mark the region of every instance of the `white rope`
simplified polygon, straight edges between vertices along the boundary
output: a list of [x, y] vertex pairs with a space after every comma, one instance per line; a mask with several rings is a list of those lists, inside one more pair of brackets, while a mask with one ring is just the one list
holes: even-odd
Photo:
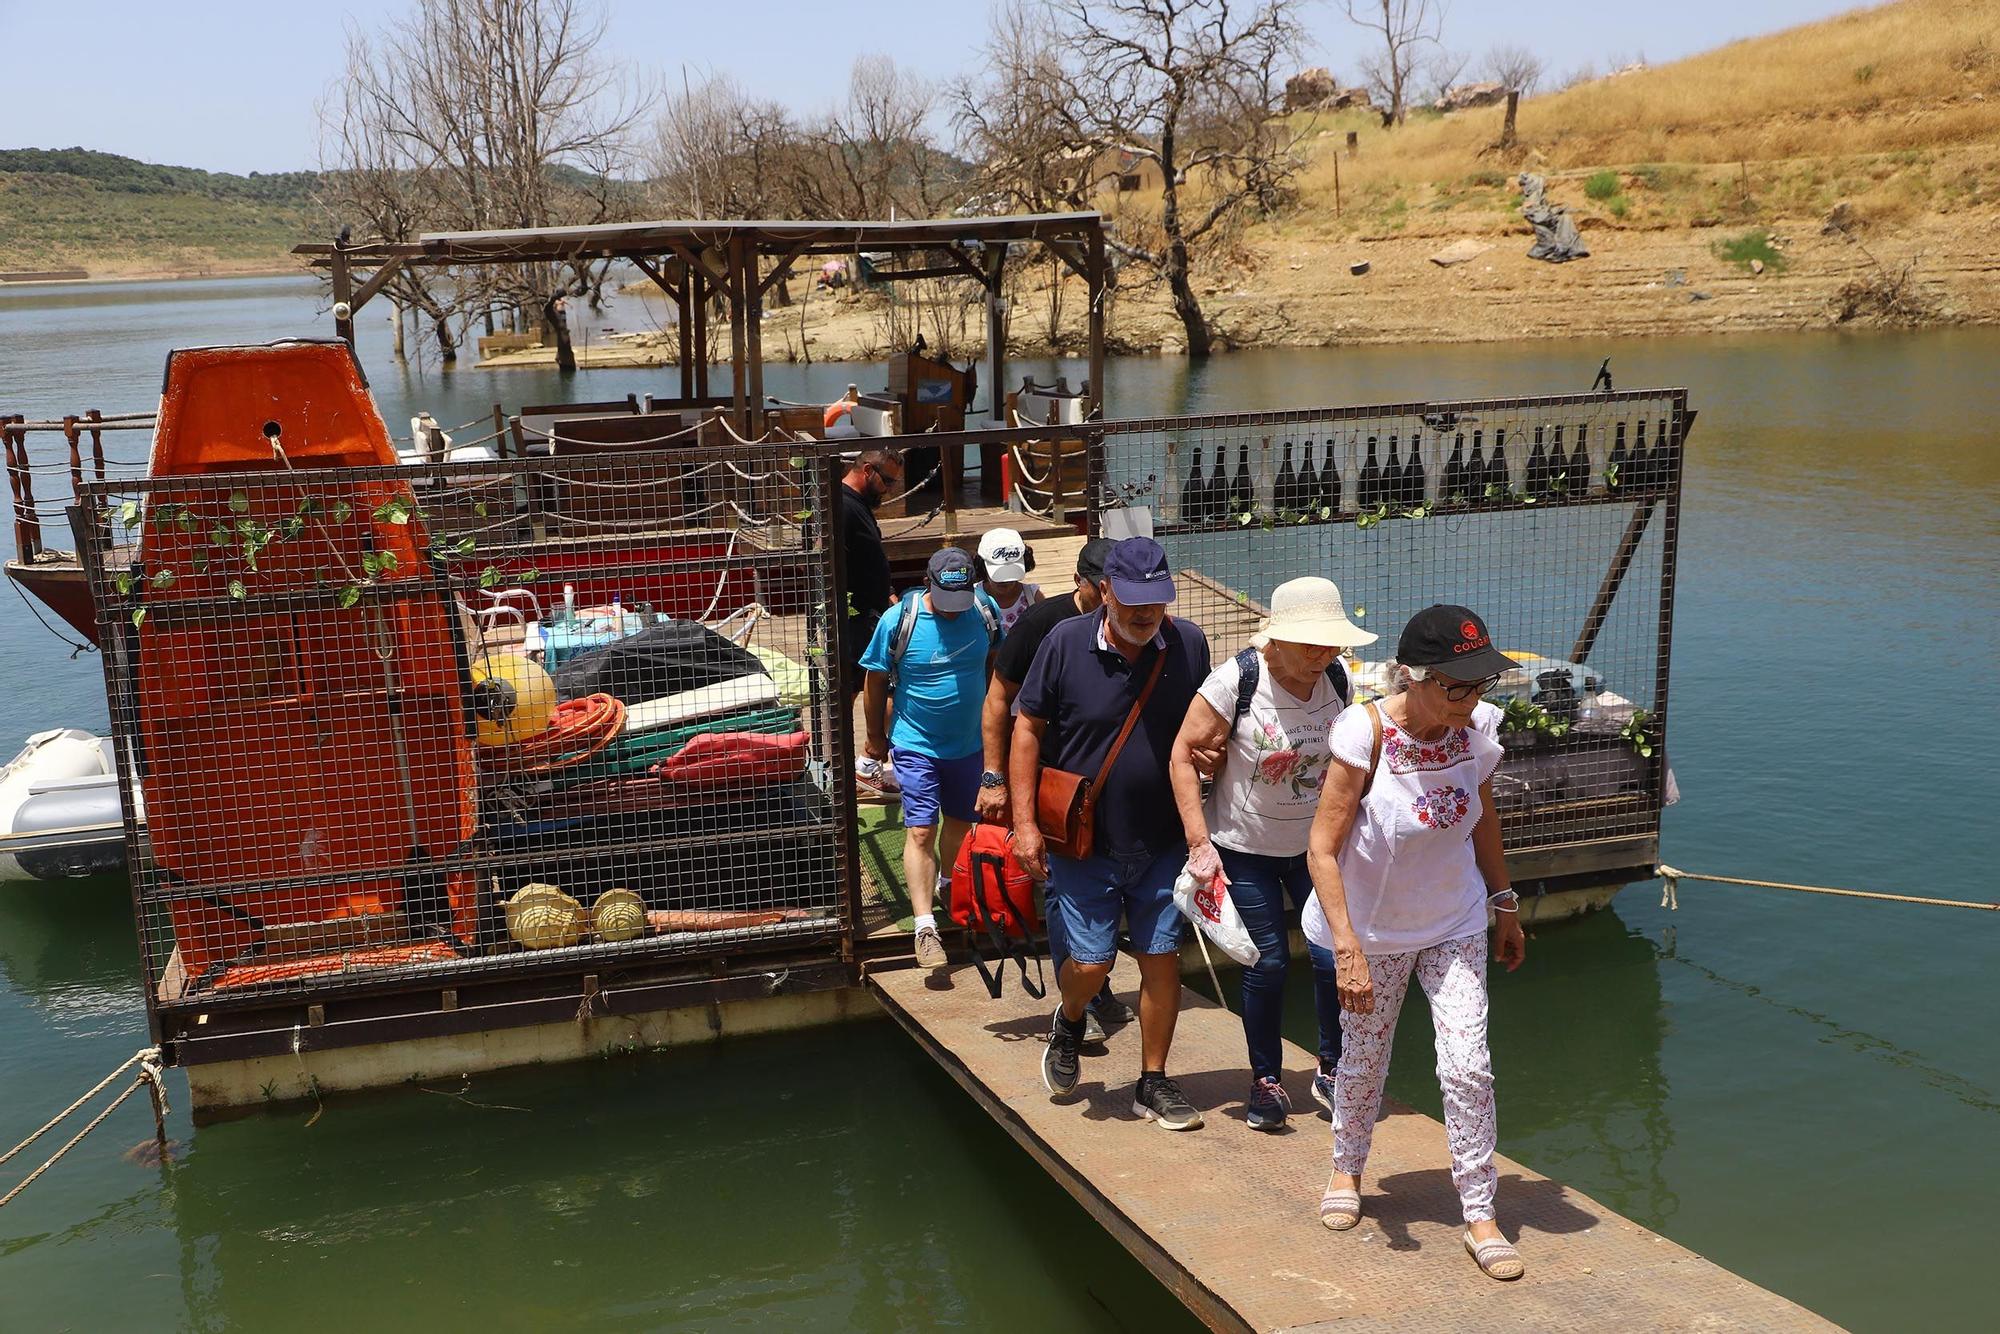
[[1053, 461], [1048, 471], [1039, 477], [1035, 476], [1022, 455], [1018, 444], [1010, 447], [1016, 467], [1020, 469], [1026, 484], [1039, 487], [1046, 485], [1056, 469]]
[[160, 1054], [157, 1048], [146, 1048], [136, 1053], [84, 1095], [0, 1158], [2, 1165], [78, 1110], [135, 1064], [139, 1067], [138, 1077], [80, 1130], [44, 1162], [0, 1198], [0, 1209], [9, 1204], [64, 1157], [142, 1087], [152, 1086], [156, 1105], [156, 1126], [163, 1137], [167, 1106]]
[[88, 1102], [128, 1069], [147, 1060], [149, 1056], [157, 1058], [158, 1048], [141, 1049], [102, 1079], [99, 1083], [14, 1147], [0, 1157], [0, 1166], [10, 1160]]
[[[705, 623], [714, 615], [728, 581], [735, 571], [726, 567], [720, 574], [714, 595], [707, 607], [698, 619]], [[723, 557], [725, 561], [733, 558], [739, 537], [739, 531], [732, 531]]]
[[[537, 441], [576, 445], [602, 450], [606, 442], [571, 438], [538, 428], [524, 427], [523, 434]], [[614, 443], [622, 447], [632, 447], [663, 443], [688, 437], [699, 432], [705, 423], [704, 421], [664, 435], [633, 440], [621, 440]]]
[[1928, 906], [1966, 908], [2000, 912], [2000, 902], [1958, 900], [1818, 886], [1804, 884], [1692, 873], [1660, 863], [1654, 871], [1665, 883], [1662, 907], [1676, 908], [1678, 882], [1683, 879], [1742, 886], [1775, 889], [1803, 893]]

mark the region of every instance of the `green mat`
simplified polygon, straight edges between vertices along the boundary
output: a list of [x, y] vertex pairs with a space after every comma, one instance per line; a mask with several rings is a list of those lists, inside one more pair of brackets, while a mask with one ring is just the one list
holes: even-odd
[[902, 858], [904, 841], [904, 831], [900, 802], [860, 807], [857, 818], [857, 837], [864, 880], [864, 895], [874, 902], [887, 906], [897, 919], [896, 926], [904, 931], [912, 928], [913, 918], [904, 879]]

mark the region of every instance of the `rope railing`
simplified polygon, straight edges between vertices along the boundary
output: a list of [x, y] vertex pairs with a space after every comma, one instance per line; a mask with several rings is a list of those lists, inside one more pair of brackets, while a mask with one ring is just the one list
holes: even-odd
[[1662, 907], [1677, 911], [1679, 882], [1685, 880], [1886, 902], [1995, 911], [2000, 911], [2000, 902], [1971, 901], [1811, 885], [1798, 883], [1712, 875], [1690, 872], [1662, 863], [1655, 866], [1655, 873], [1663, 882]]
[[134, 1081], [53, 1154], [0, 1198], [0, 1208], [4, 1208], [59, 1162], [127, 1100], [142, 1087], [149, 1088], [154, 1104], [156, 1136], [164, 1143], [167, 1107], [160, 1051], [156, 1048], [146, 1048], [136, 1053], [100, 1081], [90, 1090], [0, 1157], [0, 1166], [5, 1164], [81, 1109], [135, 1065], [140, 1070]]

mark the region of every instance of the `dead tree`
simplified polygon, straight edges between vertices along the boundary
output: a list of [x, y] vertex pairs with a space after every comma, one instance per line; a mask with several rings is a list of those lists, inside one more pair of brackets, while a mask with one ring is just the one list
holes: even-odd
[[[599, 58], [606, 24], [601, 10], [584, 0], [416, 0], [413, 11], [372, 34], [350, 28], [346, 69], [336, 92], [322, 103], [322, 161], [335, 179], [327, 191], [326, 205], [379, 240], [409, 240], [423, 231], [586, 224], [631, 216], [638, 201], [613, 178], [628, 156], [628, 136], [649, 108], [650, 98], [619, 66]], [[592, 289], [602, 282], [590, 264], [477, 266], [434, 286], [402, 273], [384, 290], [433, 320], [443, 356], [454, 352], [452, 331], [498, 308], [538, 318], [553, 296]]]
[[1351, 23], [1370, 32], [1380, 45], [1374, 53], [1362, 60], [1360, 66], [1364, 79], [1383, 101], [1382, 119], [1384, 127], [1404, 123], [1413, 76], [1428, 50], [1440, 43], [1447, 0], [1340, 0], [1343, 11]]
[[1123, 227], [1107, 241], [1116, 254], [1150, 268], [1166, 284], [1191, 357], [1209, 355], [1213, 334], [1194, 291], [1192, 272], [1198, 256], [1254, 210], [1273, 211], [1285, 200], [1302, 161], [1296, 151], [1300, 128], [1282, 122], [1282, 69], [1295, 65], [1302, 34], [1296, 17], [1299, 0], [1267, 0], [1247, 7], [1224, 0], [1047, 0], [1053, 55], [1048, 102], [1059, 133], [1059, 150], [1082, 166], [1086, 194], [1150, 164], [1161, 181], [1159, 214], [1140, 227]]

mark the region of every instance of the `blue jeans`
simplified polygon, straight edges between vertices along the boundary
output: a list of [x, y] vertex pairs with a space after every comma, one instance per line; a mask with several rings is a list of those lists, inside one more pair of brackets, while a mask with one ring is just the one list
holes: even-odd
[[[1294, 907], [1302, 907], [1313, 893], [1305, 855], [1277, 857], [1241, 852], [1215, 845], [1230, 883], [1229, 892], [1260, 955], [1258, 963], [1243, 971], [1241, 997], [1243, 1021], [1253, 1079], [1282, 1076], [1282, 1006], [1289, 959], [1286, 908], [1287, 893]], [[1341, 1052], [1340, 1009], [1333, 952], [1309, 943], [1319, 1034], [1318, 1052], [1321, 1070], [1332, 1072]]]

